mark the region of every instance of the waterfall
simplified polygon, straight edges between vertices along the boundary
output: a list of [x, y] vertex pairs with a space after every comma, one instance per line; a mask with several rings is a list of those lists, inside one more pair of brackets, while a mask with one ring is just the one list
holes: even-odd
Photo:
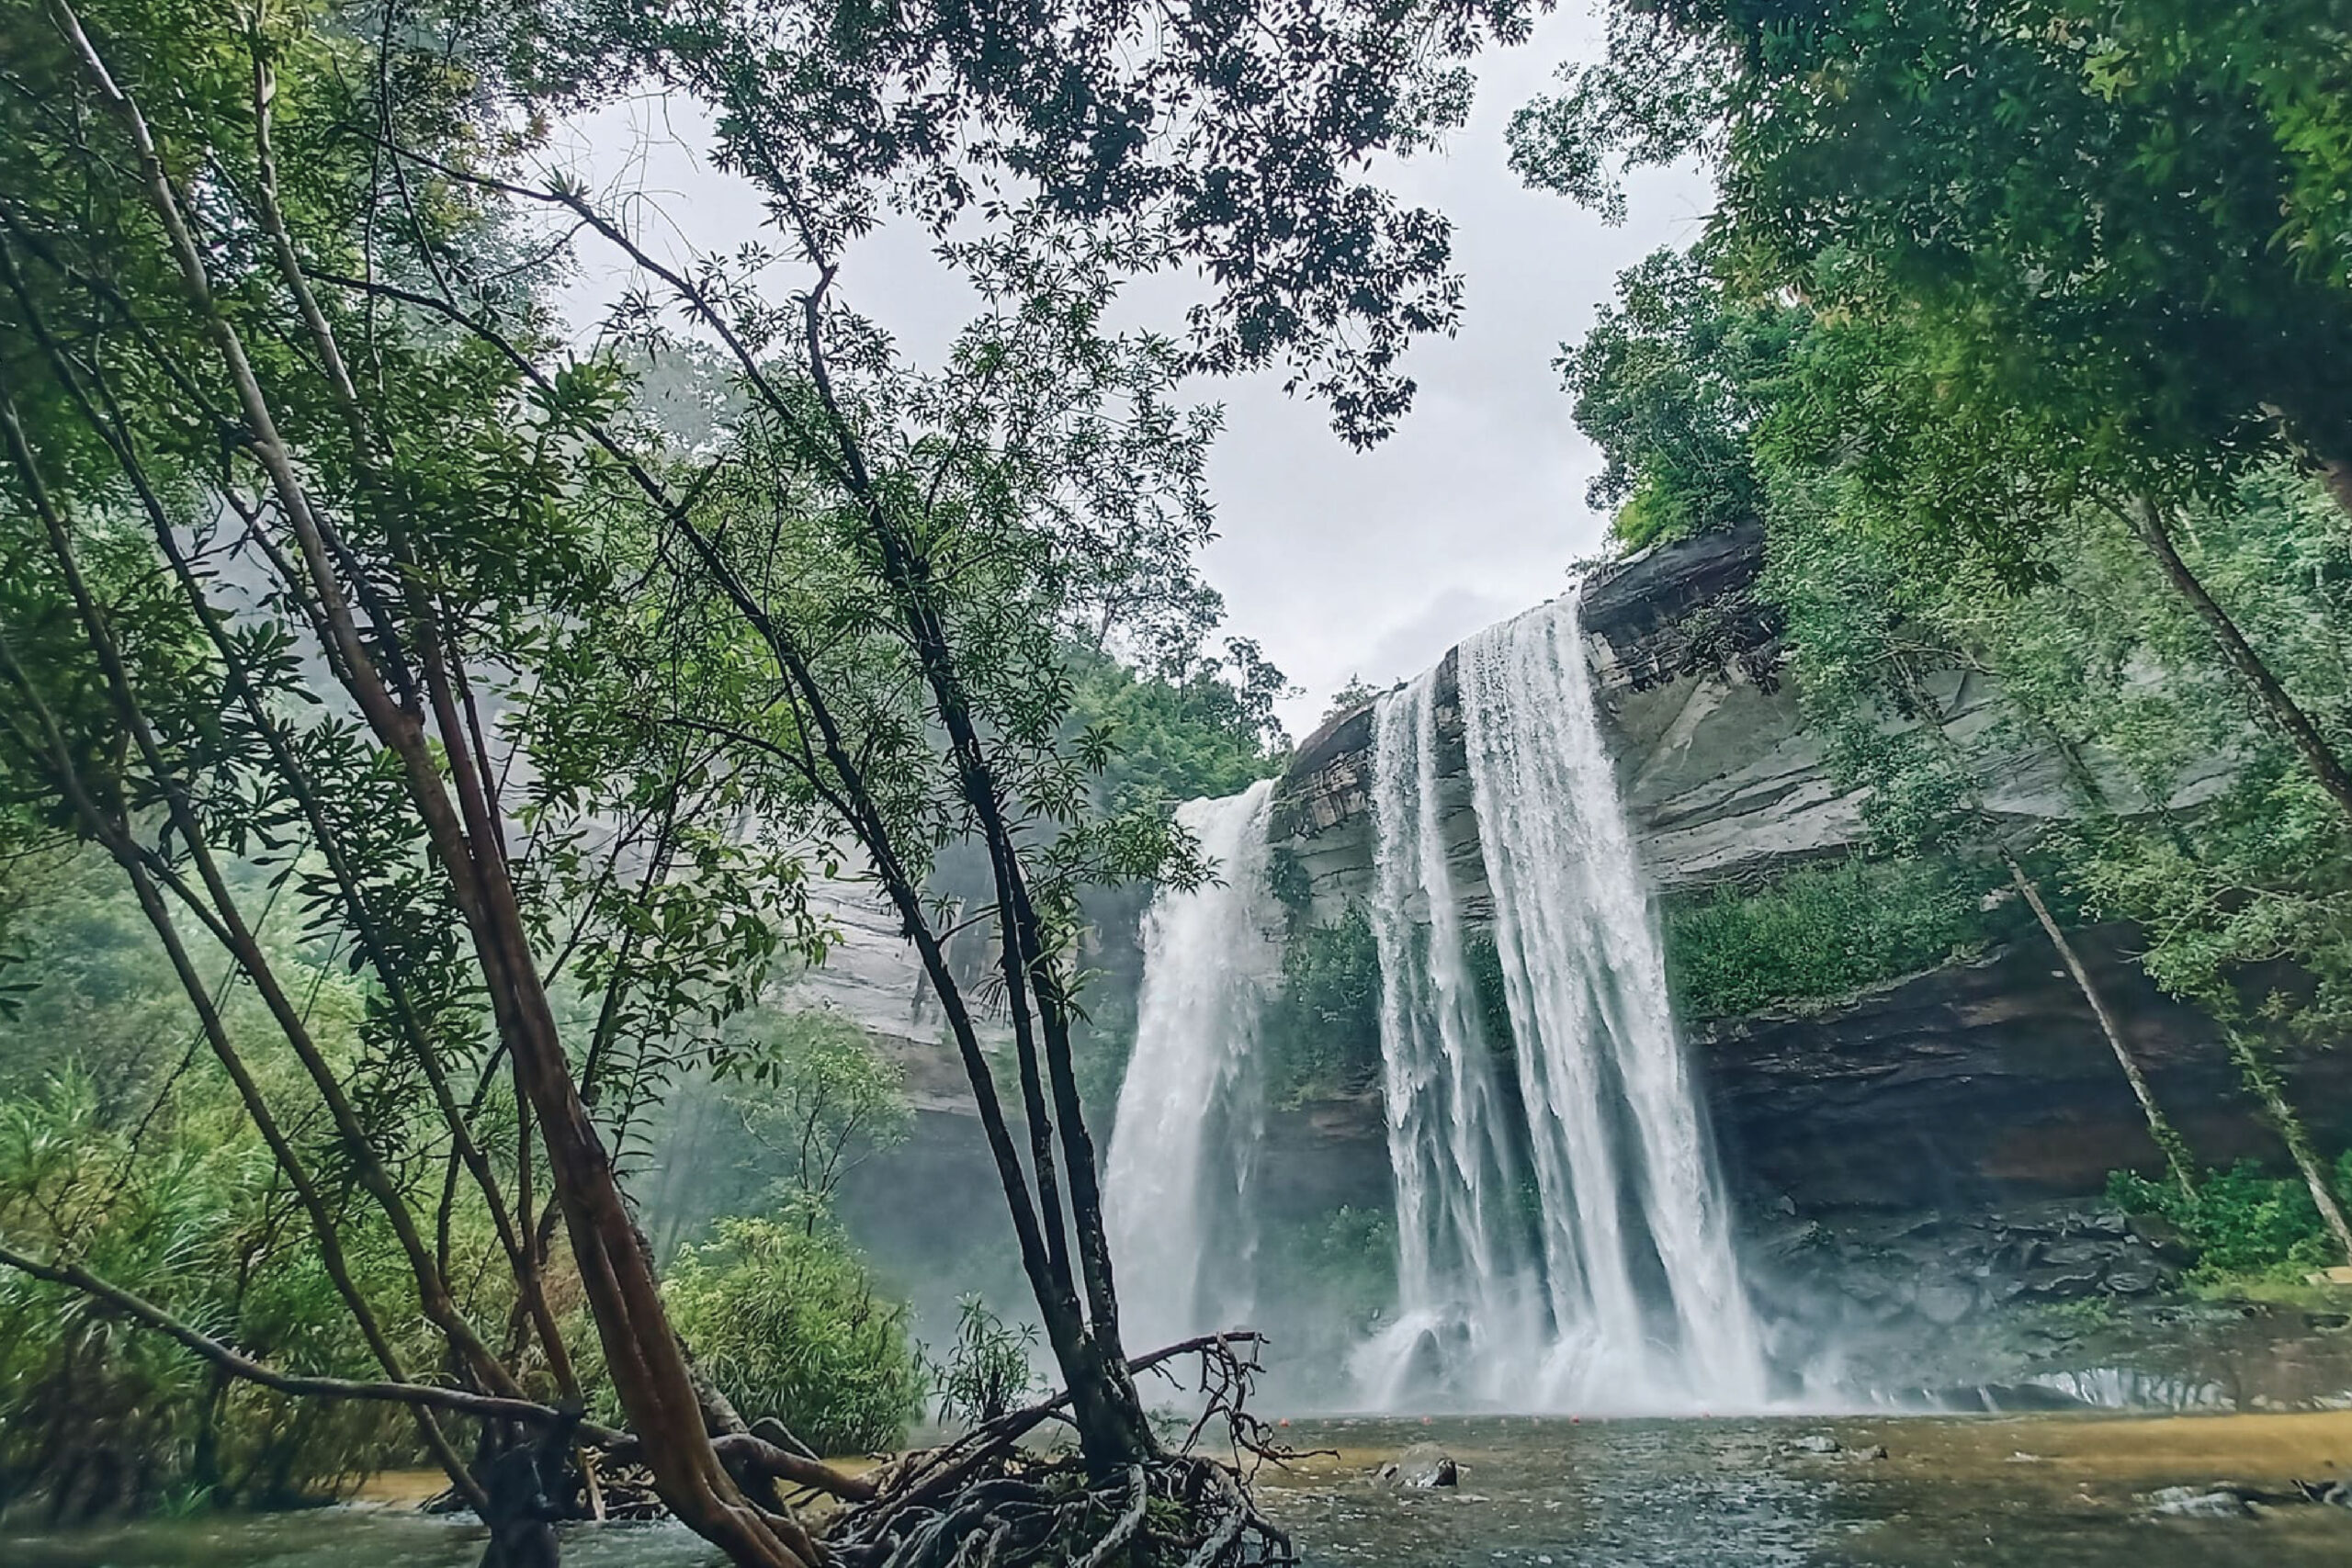
[[1175, 814], [1211, 863], [1215, 880], [1192, 890], [1160, 889], [1141, 928], [1145, 964], [1133, 1050], [1118, 1100], [1105, 1170], [1105, 1221], [1119, 1276], [1122, 1309], [1128, 1342], [1144, 1348], [1238, 1323], [1250, 1307], [1250, 1266], [1255, 1235], [1246, 1198], [1261, 1134], [1262, 1104], [1255, 1055], [1261, 1002], [1279, 971], [1281, 914], [1268, 887], [1268, 822], [1273, 782], [1266, 779], [1235, 797], [1186, 802]]
[[1762, 1338], [1741, 1280], [1702, 1111], [1669, 1013], [1658, 934], [1596, 715], [1573, 596], [1484, 632], [1460, 648], [1456, 667], [1466, 775], [1510, 1031], [1515, 1101], [1504, 1095], [1471, 968], [1455, 863], [1474, 847], [1444, 842], [1435, 671], [1381, 704], [1374, 750], [1375, 931], [1385, 980], [1383, 1036], [1390, 1153], [1397, 1175], [1398, 1318], [1357, 1362], [1368, 1396], [1386, 1406], [1431, 1394], [1562, 1410], [1755, 1409], [1767, 1398]]
[[1396, 1408], [1414, 1382], [1436, 1380], [1481, 1400], [1503, 1398], [1540, 1336], [1528, 1238], [1514, 1202], [1521, 1168], [1467, 959], [1450, 846], [1442, 832], [1434, 670], [1382, 703], [1376, 713], [1373, 808], [1378, 829], [1371, 919], [1382, 972], [1383, 1089], [1396, 1203], [1399, 1312], [1393, 1326], [1358, 1357], [1358, 1371], [1376, 1405]]

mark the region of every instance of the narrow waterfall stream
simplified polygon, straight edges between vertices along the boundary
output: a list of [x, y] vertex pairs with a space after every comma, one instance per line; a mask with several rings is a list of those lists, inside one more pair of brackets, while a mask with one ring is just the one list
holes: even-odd
[[1274, 781], [1263, 779], [1235, 797], [1186, 802], [1175, 814], [1214, 864], [1214, 881], [1192, 891], [1160, 890], [1143, 922], [1145, 968], [1133, 1051], [1119, 1097], [1105, 1169], [1105, 1221], [1116, 1261], [1127, 1338], [1142, 1347], [1239, 1323], [1251, 1304], [1250, 1269], [1256, 1233], [1247, 1196], [1263, 1116], [1255, 1054], [1261, 1002], [1279, 972], [1281, 913], [1268, 887], [1268, 820]]
[[[1384, 1409], [1455, 1399], [1534, 1409], [1636, 1412], [1758, 1409], [1768, 1397], [1761, 1337], [1740, 1278], [1703, 1111], [1670, 1016], [1657, 928], [1595, 712], [1573, 596], [1488, 630], [1461, 645], [1457, 685], [1476, 844], [1444, 840], [1435, 670], [1384, 701], [1378, 715], [1374, 800], [1377, 880], [1373, 915], [1385, 977], [1383, 1032], [1389, 1149], [1396, 1174], [1399, 1312], [1393, 1325], [1357, 1357], [1365, 1394]], [[1472, 980], [1460, 866], [1474, 852], [1482, 866], [1513, 1046], [1504, 1067]]]

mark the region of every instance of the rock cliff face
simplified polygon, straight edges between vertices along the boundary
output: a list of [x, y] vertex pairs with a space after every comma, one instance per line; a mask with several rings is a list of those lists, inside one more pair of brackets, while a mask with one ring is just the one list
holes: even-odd
[[[1664, 888], [1752, 876], [1791, 861], [1842, 850], [1860, 837], [1860, 795], [1839, 790], [1826, 772], [1819, 741], [1805, 727], [1772, 622], [1751, 592], [1762, 566], [1762, 532], [1752, 528], [1653, 547], [1604, 569], [1584, 589], [1581, 623], [1628, 809], [1650, 874]], [[1301, 745], [1278, 795], [1274, 833], [1306, 874], [1320, 919], [1371, 885], [1370, 778], [1374, 713], [1369, 705], [1336, 717]], [[1987, 799], [1992, 810], [2026, 820], [2063, 815], [2068, 806], [2060, 758], [2049, 748], [2017, 748]], [[1451, 762], [1453, 816], [1467, 814], [1454, 654], [1450, 652], [1436, 671], [1441, 758]], [[1997, 720], [1994, 694], [1982, 681], [1946, 678], [1939, 692], [1955, 737], [1973, 736]], [[1473, 889], [1484, 885], [1473, 832], [1464, 833], [1458, 858]]]

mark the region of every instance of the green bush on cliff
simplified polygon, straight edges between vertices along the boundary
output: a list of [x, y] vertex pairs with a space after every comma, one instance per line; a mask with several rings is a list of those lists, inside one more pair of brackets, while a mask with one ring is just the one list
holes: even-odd
[[1946, 862], [1917, 857], [1869, 860], [1859, 856], [1800, 868], [1762, 887], [1727, 886], [1667, 907], [1663, 925], [1669, 985], [1684, 1017], [1697, 1021], [1736, 1016], [1776, 1007], [1818, 1008], [1875, 983], [1943, 964], [1982, 944], [1987, 931], [1975, 882]]
[[[2179, 1228], [2199, 1255], [2191, 1278], [2209, 1286], [2265, 1280], [2300, 1280], [2305, 1273], [2341, 1262], [2309, 1189], [2300, 1178], [2269, 1176], [2251, 1160], [2206, 1173], [2191, 1200], [2173, 1185], [2121, 1170], [2109, 1175], [2108, 1201], [2131, 1213], [2159, 1215]], [[2340, 1199], [2352, 1204], [2352, 1150], [2346, 1150], [2335, 1164], [2335, 1185]]]
[[1261, 1037], [1268, 1093], [1279, 1103], [1317, 1095], [1357, 1092], [1376, 1082], [1381, 1058], [1379, 1015], [1383, 983], [1376, 942], [1366, 913], [1351, 907], [1339, 921], [1326, 926], [1303, 926], [1294, 931], [1284, 950], [1283, 994], [1265, 1010]]

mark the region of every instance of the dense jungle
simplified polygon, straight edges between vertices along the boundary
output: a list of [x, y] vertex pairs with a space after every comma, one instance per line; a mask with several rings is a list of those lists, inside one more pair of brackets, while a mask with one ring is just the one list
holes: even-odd
[[2320, 0], [0, 0], [0, 1561], [67, 1568], [268, 1563], [959, 1568], [2319, 1564], [2352, 1552], [2352, 15]]

